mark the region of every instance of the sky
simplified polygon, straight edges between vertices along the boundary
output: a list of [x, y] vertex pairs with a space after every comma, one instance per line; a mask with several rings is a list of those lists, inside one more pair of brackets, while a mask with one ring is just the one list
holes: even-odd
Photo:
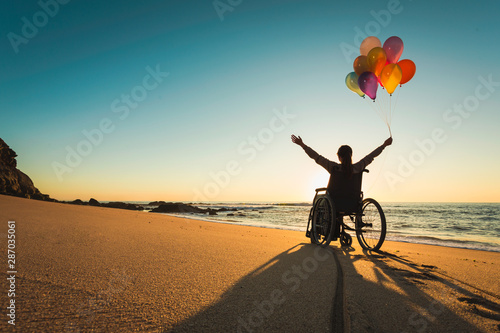
[[[29, 175], [41, 192], [59, 200], [94, 199], [101, 201], [275, 201], [311, 201], [316, 188], [325, 186], [330, 175], [290, 141], [290, 134], [300, 135], [306, 144], [334, 162], [339, 145], [351, 145], [354, 163], [383, 143], [390, 131], [373, 106], [380, 105], [386, 114], [391, 114], [391, 130], [394, 141], [371, 165], [363, 180], [364, 195], [382, 202], [500, 202], [500, 176], [496, 170], [500, 162], [500, 79], [498, 1], [467, 2], [447, 1], [271, 1], [267, 0], [171, 1], [24, 0], [9, 3], [0, 14], [0, 136], [18, 155], [18, 168]], [[376, 36], [383, 42], [391, 36], [399, 36], [405, 44], [401, 59], [414, 60], [417, 69], [414, 78], [390, 95], [379, 87], [375, 103], [348, 90], [344, 81], [359, 53], [360, 42], [367, 36]]]

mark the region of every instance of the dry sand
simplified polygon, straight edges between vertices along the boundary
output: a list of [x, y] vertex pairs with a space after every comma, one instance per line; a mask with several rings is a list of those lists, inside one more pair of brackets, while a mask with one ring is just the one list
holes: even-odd
[[[302, 232], [287, 231], [205, 222], [149, 213], [85, 206], [76, 206], [0, 196], [0, 233], [2, 252], [1, 267], [6, 267], [7, 220], [16, 220], [16, 329], [23, 332], [134, 332], [325, 332], [342, 330], [343, 318], [345, 332], [498, 332], [500, 322], [500, 253], [469, 250], [405, 243], [385, 242], [381, 253], [362, 252], [355, 240], [352, 248], [341, 248], [334, 241], [327, 250], [311, 245]], [[0, 327], [2, 331], [12, 331], [4, 313], [8, 299], [6, 282], [0, 292], [3, 313]]]
[[[2, 249], [1, 267], [6, 267], [7, 220], [16, 220], [16, 328], [22, 332], [76, 332], [80, 331], [113, 332], [198, 332], [303, 331], [326, 332], [331, 331], [337, 272], [332, 250], [325, 250], [309, 244], [302, 232], [256, 228], [176, 218], [158, 214], [36, 201], [5, 196], [0, 196], [1, 245]], [[3, 312], [8, 301], [5, 282], [0, 293]], [[8, 331], [7, 317], [3, 313], [0, 328]]]
[[341, 248], [333, 245], [336, 256], [342, 266], [347, 320], [346, 326], [353, 332], [500, 332], [500, 253], [417, 244], [385, 241], [379, 253], [363, 252], [355, 240], [353, 248]]

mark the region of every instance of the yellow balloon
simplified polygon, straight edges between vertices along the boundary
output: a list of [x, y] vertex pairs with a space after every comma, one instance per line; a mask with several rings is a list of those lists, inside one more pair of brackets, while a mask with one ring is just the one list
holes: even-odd
[[358, 82], [358, 75], [354, 72], [350, 72], [346, 77], [346, 78], [345, 82], [347, 87], [352, 91], [356, 93], [361, 97], [364, 97], [365, 93], [362, 92], [359, 87]]
[[389, 94], [392, 94], [401, 81], [402, 77], [402, 71], [399, 65], [395, 64], [387, 64], [381, 72], [380, 76], [380, 80], [382, 84], [385, 88]]
[[383, 48], [379, 47], [376, 47], [369, 51], [369, 52], [367, 56], [367, 61], [370, 68], [370, 71], [374, 73], [377, 77], [379, 77], [382, 70], [386, 64], [386, 54]]

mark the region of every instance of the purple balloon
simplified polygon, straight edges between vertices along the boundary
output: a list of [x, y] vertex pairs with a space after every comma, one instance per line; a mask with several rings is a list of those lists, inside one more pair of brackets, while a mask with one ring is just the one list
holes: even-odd
[[400, 38], [396, 36], [392, 36], [385, 41], [383, 45], [383, 49], [385, 50], [387, 58], [388, 63], [397, 63], [401, 56], [403, 52], [404, 47], [403, 42]]
[[376, 75], [372, 72], [364, 72], [359, 76], [358, 81], [359, 88], [367, 95], [373, 100], [375, 100], [378, 86], [378, 81]]

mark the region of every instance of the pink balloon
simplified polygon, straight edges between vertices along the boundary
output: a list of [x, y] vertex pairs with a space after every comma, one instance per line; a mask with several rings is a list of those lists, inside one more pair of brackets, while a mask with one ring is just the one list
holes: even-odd
[[375, 100], [378, 86], [378, 81], [376, 75], [372, 72], [363, 72], [359, 77], [358, 81], [358, 85], [361, 91], [362, 91], [367, 95], [373, 100]]
[[368, 55], [369, 51], [376, 47], [380, 47], [382, 46], [380, 41], [377, 37], [373, 36], [369, 36], [364, 39], [360, 46], [360, 54], [365, 56]]
[[388, 63], [397, 63], [401, 56], [403, 52], [404, 47], [403, 42], [400, 38], [396, 36], [392, 36], [385, 41], [383, 45], [383, 49], [385, 50], [387, 58]]

